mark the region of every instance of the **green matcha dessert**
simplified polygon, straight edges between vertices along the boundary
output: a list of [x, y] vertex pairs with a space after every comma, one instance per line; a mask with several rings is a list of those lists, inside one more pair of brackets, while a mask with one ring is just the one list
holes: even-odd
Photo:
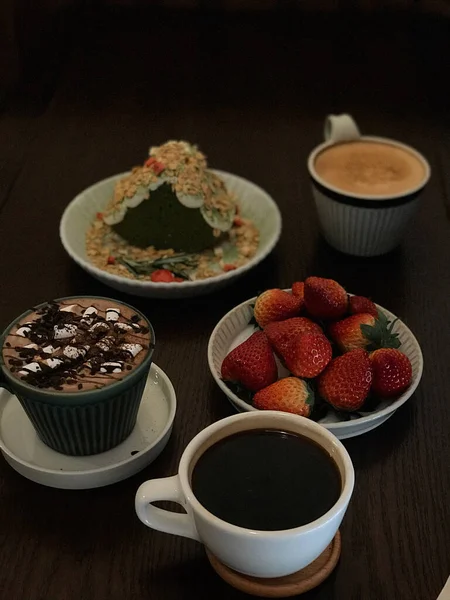
[[86, 235], [86, 252], [92, 263], [111, 274], [156, 282], [175, 282], [192, 281], [216, 276], [244, 265], [255, 255], [259, 244], [259, 232], [252, 221], [240, 214], [239, 200], [228, 191], [223, 179], [213, 171], [208, 170], [205, 156], [193, 145], [184, 141], [169, 141], [163, 145], [150, 148], [148, 159], [116, 182], [111, 199], [102, 213], [98, 213]]
[[170, 141], [160, 146], [150, 148], [150, 157], [142, 167], [137, 167], [116, 186], [113, 203], [103, 216], [105, 223], [111, 226], [120, 236], [133, 245], [141, 248], [152, 246], [156, 249], [171, 248], [178, 252], [199, 252], [216, 244], [219, 237], [231, 229], [236, 211], [235, 199], [227, 192], [224, 182], [215, 174], [207, 170], [206, 160], [203, 154], [194, 146], [186, 142]]

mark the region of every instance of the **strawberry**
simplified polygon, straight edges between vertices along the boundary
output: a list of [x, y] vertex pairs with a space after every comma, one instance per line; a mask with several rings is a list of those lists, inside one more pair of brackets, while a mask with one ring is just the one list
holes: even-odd
[[338, 410], [353, 411], [360, 409], [369, 393], [372, 381], [372, 368], [368, 353], [361, 349], [356, 349], [332, 360], [328, 366], [318, 379], [318, 391], [322, 398]]
[[292, 294], [297, 297], [301, 299], [302, 303], [301, 309], [302, 308], [304, 307], [304, 282], [294, 282], [292, 285]]
[[304, 300], [306, 308], [309, 314], [320, 319], [337, 319], [341, 317], [346, 313], [348, 305], [348, 297], [346, 292], [342, 286], [334, 280], [317, 277], [310, 277], [305, 280], [304, 289]]
[[376, 318], [371, 315], [366, 313], [362, 313], [353, 315], [330, 325], [329, 330], [330, 337], [334, 340], [340, 349], [345, 352], [359, 348], [365, 348], [369, 345], [370, 341], [363, 333], [361, 329], [361, 325], [367, 325], [373, 327]]
[[295, 377], [287, 377], [278, 381], [256, 393], [253, 399], [253, 403], [256, 408], [264, 410], [277, 410], [292, 413], [306, 417], [310, 417], [314, 402], [314, 396], [313, 392], [306, 382]]
[[372, 314], [364, 313], [353, 315], [330, 325], [329, 330], [329, 334], [343, 352], [347, 352], [359, 348], [364, 348], [372, 350], [384, 347], [398, 348], [400, 344], [397, 334], [392, 333], [392, 328], [395, 322], [390, 323], [384, 313], [380, 312], [377, 319]]
[[236, 269], [237, 268], [236, 265], [228, 263], [226, 264], [224, 264], [223, 267], [224, 272], [228, 272]]
[[388, 348], [383, 348], [375, 351], [370, 354], [370, 359], [373, 371], [373, 380], [372, 389], [375, 394], [382, 397], [390, 397], [402, 394], [410, 385], [412, 378], [412, 367], [410, 361], [406, 355], [396, 349]]
[[173, 282], [174, 280], [174, 276], [172, 272], [166, 269], [158, 269], [154, 271], [153, 271], [150, 277], [151, 281], [154, 282]]
[[280, 356], [286, 366], [292, 374], [298, 377], [311, 378], [315, 377], [323, 371], [330, 361], [332, 357], [332, 350], [331, 345], [327, 338], [321, 333], [304, 333], [290, 339], [284, 348]]
[[268, 340], [264, 332], [258, 330], [244, 342], [231, 351], [225, 358], [222, 364], [221, 371], [222, 378], [226, 381], [232, 381], [240, 384], [247, 389], [254, 392], [266, 387], [277, 380], [278, 373], [275, 359]]
[[269, 289], [261, 294], [256, 300], [254, 308], [254, 316], [256, 321], [261, 327], [265, 327], [269, 323], [275, 321], [281, 321], [295, 316], [300, 312], [301, 304], [301, 300], [287, 292], [280, 289]]
[[289, 341], [298, 336], [304, 333], [323, 333], [323, 332], [320, 326], [309, 319], [302, 317], [293, 317], [293, 318], [282, 321], [269, 323], [264, 329], [269, 341], [277, 354], [282, 355]]
[[378, 310], [376, 306], [370, 299], [363, 296], [349, 296], [349, 310], [351, 314], [357, 314], [364, 313], [372, 315], [375, 317], [378, 317]]

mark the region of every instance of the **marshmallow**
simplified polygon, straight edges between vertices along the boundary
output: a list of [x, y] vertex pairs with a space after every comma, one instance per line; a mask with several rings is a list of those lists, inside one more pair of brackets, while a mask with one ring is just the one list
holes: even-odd
[[88, 307], [83, 313], [82, 316], [85, 317], [98, 314], [98, 310], [95, 307], [91, 306], [92, 307]]
[[67, 312], [76, 313], [76, 309], [77, 309], [76, 305], [67, 305], [69, 306], [64, 306], [64, 307], [59, 309], [60, 312]]
[[114, 322], [114, 329], [118, 331], [127, 332], [125, 331], [130, 331], [133, 329], [132, 326], [129, 325], [125, 323], [120, 322], [116, 322], [115, 324]]
[[76, 334], [77, 330], [77, 326], [73, 324], [67, 324], [62, 327], [54, 326], [54, 339], [65, 339], [73, 337]]
[[75, 360], [80, 357], [84, 357], [88, 351], [84, 348], [78, 348], [74, 346], [68, 345], [63, 349], [63, 353], [67, 358]]
[[106, 352], [110, 350], [113, 346], [115, 342], [114, 338], [111, 336], [107, 336], [95, 344], [97, 345], [95, 346]]
[[111, 372], [111, 370], [107, 368], [112, 366], [112, 373], [118, 373], [122, 372], [122, 363], [120, 362], [106, 362], [102, 364], [100, 368], [100, 372], [103, 373]]
[[31, 328], [26, 326], [22, 326], [14, 333], [17, 335], [23, 337], [27, 337], [28, 332], [31, 331]]
[[35, 349], [36, 351], [39, 347], [36, 344], [32, 343], [29, 344], [24, 346], [24, 348], [31, 349]]
[[19, 372], [22, 374], [27, 374], [30, 372], [38, 372], [42, 370], [40, 366], [37, 362], [32, 362], [23, 366], [21, 371]]
[[47, 354], [52, 354], [58, 349], [56, 348], [55, 348], [51, 345], [49, 345], [42, 348], [42, 352], [46, 353]]
[[104, 322], [96, 322], [98, 323], [94, 323], [89, 329], [89, 332], [94, 332], [98, 330], [103, 331], [107, 331], [109, 330], [109, 326]]
[[58, 367], [59, 365], [63, 364], [63, 361], [57, 358], [50, 358], [45, 360], [41, 362], [46, 365], [48, 367], [52, 369], [54, 369]]
[[117, 321], [119, 318], [120, 314], [120, 310], [115, 308], [107, 308], [106, 311], [106, 321]]
[[134, 358], [143, 348], [140, 344], [126, 343], [120, 346], [121, 349], [130, 353], [133, 357]]

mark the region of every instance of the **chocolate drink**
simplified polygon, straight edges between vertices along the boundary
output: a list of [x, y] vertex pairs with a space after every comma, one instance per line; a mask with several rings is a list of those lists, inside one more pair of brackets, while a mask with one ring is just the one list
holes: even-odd
[[339, 470], [333, 459], [323, 448], [307, 437], [293, 433], [270, 429], [255, 429], [234, 434], [222, 439], [211, 446], [201, 455], [193, 469], [191, 485], [196, 498], [212, 514], [231, 524], [250, 529], [268, 531], [292, 529], [312, 522], [326, 513], [339, 499], [342, 485]]
[[129, 307], [118, 302], [105, 299], [81, 297], [52, 302], [30, 312], [12, 327], [4, 342], [2, 352], [5, 365], [13, 376], [36, 388], [75, 393], [102, 388], [124, 378], [143, 362], [153, 344], [147, 323]]
[[426, 177], [426, 168], [424, 164], [416, 155], [401, 147], [387, 143], [362, 140], [335, 144], [323, 150], [317, 157], [314, 164], [315, 170], [325, 183], [333, 186], [345, 192], [349, 192], [358, 195], [393, 196], [407, 192], [419, 187]]

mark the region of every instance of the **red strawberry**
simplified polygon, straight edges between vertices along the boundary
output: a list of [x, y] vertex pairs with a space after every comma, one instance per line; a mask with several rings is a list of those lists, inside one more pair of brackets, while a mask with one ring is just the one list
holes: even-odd
[[372, 388], [373, 392], [379, 396], [386, 397], [396, 396], [402, 394], [410, 385], [412, 378], [412, 367], [409, 358], [397, 349], [385, 348], [377, 350], [370, 354], [370, 359], [373, 371], [373, 381]]
[[338, 410], [353, 411], [360, 409], [369, 393], [372, 381], [372, 369], [370, 360], [367, 352], [361, 349], [356, 349], [332, 360], [328, 366], [318, 379], [318, 390], [322, 398]]
[[296, 316], [300, 312], [301, 304], [301, 300], [287, 292], [280, 289], [269, 289], [261, 294], [256, 300], [254, 308], [254, 318], [261, 327], [265, 327], [269, 322], [280, 321]]
[[330, 325], [329, 330], [329, 334], [343, 352], [347, 352], [358, 348], [377, 349], [383, 347], [397, 348], [400, 344], [397, 334], [392, 333], [392, 329], [394, 322], [390, 323], [384, 313], [380, 312], [377, 319], [372, 315], [366, 313], [356, 314]]
[[292, 374], [298, 377], [311, 378], [315, 377], [323, 371], [330, 361], [332, 357], [332, 350], [331, 345], [327, 338], [322, 334], [312, 333], [305, 333], [292, 340], [286, 347], [281, 356], [286, 366]]
[[150, 277], [151, 281], [156, 282], [173, 282], [174, 280], [174, 274], [170, 271], [166, 269], [158, 269], [154, 271], [153, 271]]
[[310, 277], [306, 279], [304, 286], [304, 299], [306, 308], [309, 314], [320, 319], [337, 319], [341, 317], [346, 313], [348, 305], [348, 297], [344, 288], [334, 280], [317, 277]]
[[254, 333], [251, 337], [234, 349], [226, 356], [222, 364], [221, 371], [222, 378], [226, 381], [231, 381], [238, 382], [247, 389], [251, 391], [257, 391], [267, 386], [276, 381], [278, 376], [276, 362], [266, 335], [261, 330]]
[[342, 351], [345, 352], [359, 348], [365, 348], [369, 345], [370, 341], [363, 333], [361, 329], [361, 325], [373, 326], [376, 318], [369, 314], [362, 313], [353, 315], [330, 325], [329, 329], [329, 333], [331, 337]]
[[349, 296], [349, 310], [351, 314], [358, 314], [363, 313], [370, 314], [377, 318], [378, 314], [378, 310], [376, 306], [370, 299], [363, 296]]
[[288, 377], [278, 381], [256, 393], [253, 399], [253, 403], [256, 408], [264, 410], [277, 410], [297, 414], [305, 417], [309, 417], [312, 411], [314, 400], [314, 396], [313, 392], [306, 382], [300, 379], [293, 377]]
[[292, 294], [297, 297], [301, 299], [302, 303], [302, 309], [304, 305], [304, 282], [294, 282], [292, 285]]
[[281, 321], [270, 323], [264, 328], [264, 330], [274, 350], [280, 355], [282, 355], [289, 341], [298, 336], [304, 333], [323, 333], [323, 332], [320, 326], [309, 319], [302, 317], [293, 317], [293, 318]]

